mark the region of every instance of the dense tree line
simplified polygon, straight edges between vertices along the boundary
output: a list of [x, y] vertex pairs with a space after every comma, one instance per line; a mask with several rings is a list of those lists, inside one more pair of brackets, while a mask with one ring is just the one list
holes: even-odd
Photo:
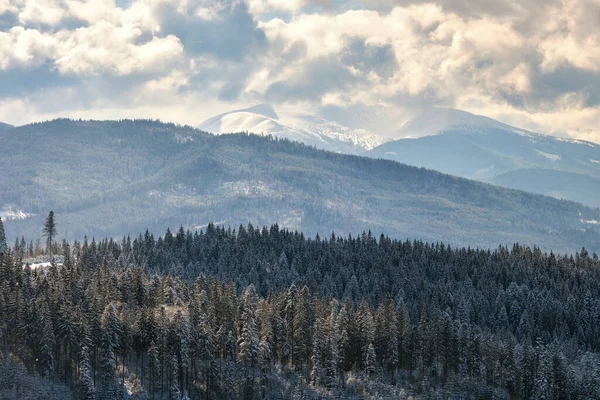
[[[358, 397], [399, 398], [410, 395], [427, 398], [478, 398], [573, 399], [600, 399], [600, 334], [600, 264], [596, 255], [583, 250], [572, 256], [542, 253], [538, 248], [515, 246], [491, 251], [373, 237], [369, 232], [356, 237], [305, 238], [302, 234], [277, 227], [225, 229], [210, 225], [203, 232], [180, 231], [155, 238], [149, 232], [134, 239], [49, 243], [49, 250], [20, 239], [0, 253], [0, 341], [3, 351], [0, 372], [6, 363], [15, 362], [31, 372], [68, 386], [77, 399], [142, 398], [289, 398]], [[33, 270], [26, 260], [40, 252], [50, 254], [50, 247], [63, 263]], [[17, 389], [18, 378], [3, 383], [8, 391]]]

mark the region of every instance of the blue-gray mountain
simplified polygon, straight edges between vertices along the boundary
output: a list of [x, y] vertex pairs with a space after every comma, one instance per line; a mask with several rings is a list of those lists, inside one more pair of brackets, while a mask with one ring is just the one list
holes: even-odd
[[600, 222], [600, 211], [579, 204], [502, 188], [388, 161], [321, 151], [298, 143], [243, 134], [214, 136], [192, 128], [147, 121], [109, 121], [101, 122], [58, 120], [9, 129], [0, 133], [5, 152], [0, 159], [0, 214], [4, 219], [7, 236], [13, 240], [15, 236], [40, 237], [43, 218], [51, 208], [56, 212], [59, 238], [76, 238], [135, 234], [148, 228], [153, 232], [162, 232], [167, 227], [201, 227], [210, 221], [233, 226], [250, 222], [259, 226], [275, 223], [310, 234], [330, 235], [332, 231], [344, 235], [370, 229], [376, 234], [385, 232], [396, 238], [417, 238], [460, 245], [489, 247], [517, 242], [562, 252], [574, 252], [584, 246], [591, 251], [600, 251], [600, 237], [596, 220]]
[[398, 134], [402, 139], [385, 143], [366, 154], [372, 157], [391, 159], [412, 165], [429, 168], [456, 175], [509, 187], [576, 201], [596, 207], [600, 207], [600, 145], [589, 142], [543, 135], [509, 126], [487, 118], [453, 110], [444, 110], [448, 117], [440, 121], [430, 112], [416, 118], [405, 125]]
[[283, 111], [280, 116], [270, 105], [263, 104], [258, 106], [217, 115], [201, 124], [200, 129], [217, 134], [245, 131], [298, 141], [330, 151], [396, 160], [411, 165], [420, 166], [451, 174], [504, 186], [576, 201], [596, 207], [600, 206], [600, 146], [593, 143], [548, 136], [512, 127], [489, 118], [458, 110], [435, 108], [422, 110], [414, 114], [389, 107], [368, 107], [354, 106], [346, 108], [328, 106], [309, 114], [294, 110]]

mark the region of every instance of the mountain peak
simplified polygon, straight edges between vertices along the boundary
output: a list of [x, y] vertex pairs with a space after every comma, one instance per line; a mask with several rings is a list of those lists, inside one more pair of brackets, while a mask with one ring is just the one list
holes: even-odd
[[279, 119], [279, 117], [271, 105], [267, 103], [262, 103], [249, 108], [244, 110], [243, 111], [261, 115], [275, 120]]
[[467, 125], [500, 128], [506, 128], [507, 125], [487, 117], [470, 113], [465, 111], [455, 109], [434, 107], [419, 111], [415, 116], [404, 124], [397, 133], [396, 138], [416, 138], [438, 134], [452, 126], [463, 126]]

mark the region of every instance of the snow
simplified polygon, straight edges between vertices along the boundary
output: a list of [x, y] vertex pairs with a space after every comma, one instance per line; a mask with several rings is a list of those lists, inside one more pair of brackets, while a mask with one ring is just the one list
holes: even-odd
[[508, 126], [490, 118], [473, 114], [460, 110], [445, 108], [431, 108], [417, 112], [414, 116], [401, 126], [400, 130], [396, 134], [396, 139], [400, 139], [410, 137], [417, 138], [441, 134], [452, 127], [459, 127], [464, 130], [479, 134], [486, 132], [480, 127], [497, 128], [507, 128]]
[[476, 177], [488, 176], [489, 175], [494, 172], [495, 172], [495, 165], [491, 165], [488, 167], [482, 168], [476, 171], [473, 176]]
[[29, 265], [32, 270], [37, 269], [41, 269], [50, 267], [52, 264], [49, 262], [43, 262], [39, 263], [35, 263], [29, 264]]
[[376, 147], [384, 142], [380, 137], [371, 133], [365, 129], [350, 128], [339, 123], [314, 115], [292, 111], [278, 115], [269, 105], [260, 105], [247, 109], [234, 111], [218, 115], [203, 122], [199, 127], [202, 130], [218, 134], [246, 132], [262, 135], [271, 135], [275, 137], [297, 141], [331, 151], [349, 153], [358, 153]]
[[600, 160], [591, 159], [590, 161], [591, 163], [600, 164]]
[[561, 160], [561, 156], [544, 152], [539, 150], [535, 150], [537, 153], [554, 162], [557, 162]]
[[575, 144], [585, 145], [589, 147], [595, 148], [599, 146], [598, 145], [584, 140], [568, 138], [559, 137], [555, 137], [556, 140]]
[[592, 219], [593, 220], [585, 220], [581, 219], [580, 221], [583, 223], [589, 224], [592, 225], [600, 225], [600, 221]]
[[27, 213], [13, 205], [5, 205], [0, 211], [0, 217], [4, 220], [22, 220], [30, 217], [35, 214]]

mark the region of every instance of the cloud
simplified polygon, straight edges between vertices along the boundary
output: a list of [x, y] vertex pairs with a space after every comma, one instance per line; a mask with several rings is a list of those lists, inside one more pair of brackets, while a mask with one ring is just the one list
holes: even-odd
[[89, 115], [97, 118], [139, 114], [195, 124], [215, 112], [262, 101], [313, 108], [368, 106], [383, 104], [401, 109], [437, 105], [464, 109], [546, 132], [598, 140], [600, 89], [600, 3], [596, 0], [484, 0], [472, 3], [465, 0], [440, 0], [432, 2], [413, 0], [129, 0], [0, 0], [0, 102], [5, 109], [21, 111], [0, 114], [7, 122], [20, 123], [54, 115]]

